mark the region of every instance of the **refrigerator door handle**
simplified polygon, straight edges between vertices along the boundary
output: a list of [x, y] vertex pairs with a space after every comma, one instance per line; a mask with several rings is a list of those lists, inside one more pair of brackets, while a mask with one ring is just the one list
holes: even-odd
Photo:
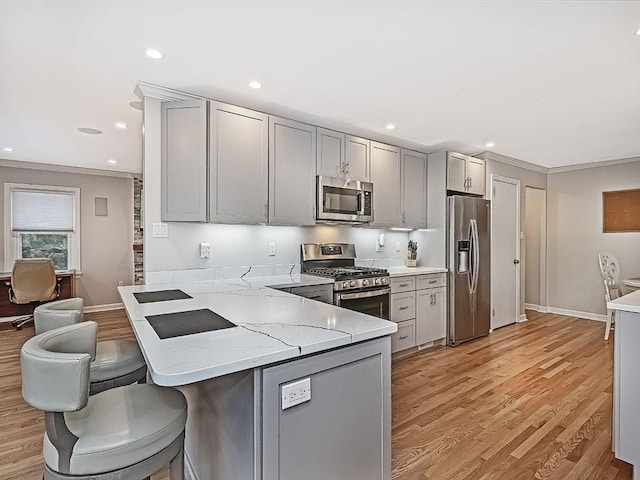
[[478, 282], [479, 276], [480, 260], [479, 249], [479, 241], [478, 228], [476, 219], [470, 219], [471, 229], [471, 247], [473, 271], [472, 274], [473, 274], [472, 283], [471, 293], [475, 293], [477, 289]]

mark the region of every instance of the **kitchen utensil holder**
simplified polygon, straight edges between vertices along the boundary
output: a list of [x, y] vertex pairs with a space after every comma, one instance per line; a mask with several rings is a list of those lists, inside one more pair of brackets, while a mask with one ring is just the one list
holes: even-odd
[[417, 259], [411, 259], [407, 258], [406, 261], [406, 266], [409, 267], [416, 267], [417, 265]]

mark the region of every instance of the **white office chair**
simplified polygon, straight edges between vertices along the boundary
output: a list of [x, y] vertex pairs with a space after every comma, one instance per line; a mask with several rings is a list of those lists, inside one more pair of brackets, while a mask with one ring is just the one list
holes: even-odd
[[[619, 282], [620, 268], [617, 258], [612, 254], [608, 252], [601, 252], [598, 256], [600, 269], [604, 280], [605, 292], [605, 300], [607, 303], [621, 296], [622, 292]], [[614, 316], [615, 312], [607, 308], [607, 319], [606, 328], [604, 336], [605, 341], [609, 339], [609, 335], [615, 320]]]

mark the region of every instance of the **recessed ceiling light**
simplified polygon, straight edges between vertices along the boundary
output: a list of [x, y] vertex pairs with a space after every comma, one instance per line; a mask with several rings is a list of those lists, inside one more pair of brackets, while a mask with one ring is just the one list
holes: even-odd
[[4, 146], [3, 151], [8, 152], [12, 152], [15, 150], [11, 147], [5, 147]]
[[115, 125], [116, 128], [121, 129], [125, 129], [129, 126], [124, 122], [116, 122]]
[[117, 160], [113, 159], [110, 159], [106, 161], [108, 162], [108, 163], [113, 165], [117, 164]]
[[150, 49], [152, 48], [148, 49], [145, 52], [147, 56], [153, 59], [159, 60], [163, 58], [163, 54], [159, 51], [155, 49]]
[[384, 127], [389, 130], [394, 130], [396, 128], [395, 125], [396, 124], [389, 123]]
[[103, 133], [102, 131], [97, 129], [85, 127], [82, 127], [78, 128], [78, 131], [82, 133], [94, 135], [98, 135]]
[[493, 142], [489, 142], [485, 144], [485, 147], [490, 148], [495, 146], [495, 143]]
[[142, 111], [143, 107], [143, 106], [141, 101], [132, 101], [128, 103], [130, 107], [136, 110]]
[[256, 81], [251, 81], [249, 84], [250, 87], [254, 89], [259, 89], [263, 86], [262, 85], [260, 82]]

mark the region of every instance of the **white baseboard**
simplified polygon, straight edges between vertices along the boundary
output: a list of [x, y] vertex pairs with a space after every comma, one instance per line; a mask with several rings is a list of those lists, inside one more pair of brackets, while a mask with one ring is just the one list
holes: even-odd
[[123, 303], [114, 303], [112, 304], [108, 304], [88, 306], [84, 308], [84, 312], [87, 313], [97, 312], [110, 311], [114, 310], [123, 309], [124, 307]]
[[526, 310], [531, 310], [536, 311], [542, 313], [550, 313], [547, 307], [542, 305], [533, 304], [525, 303], [525, 306], [524, 304]]
[[528, 319], [527, 320], [526, 314], [521, 314], [519, 317], [518, 323], [526, 322]]
[[574, 317], [581, 318], [598, 321], [606, 323], [607, 319], [606, 315], [591, 313], [553, 307], [548, 307], [547, 309], [548, 313], [563, 315]]

